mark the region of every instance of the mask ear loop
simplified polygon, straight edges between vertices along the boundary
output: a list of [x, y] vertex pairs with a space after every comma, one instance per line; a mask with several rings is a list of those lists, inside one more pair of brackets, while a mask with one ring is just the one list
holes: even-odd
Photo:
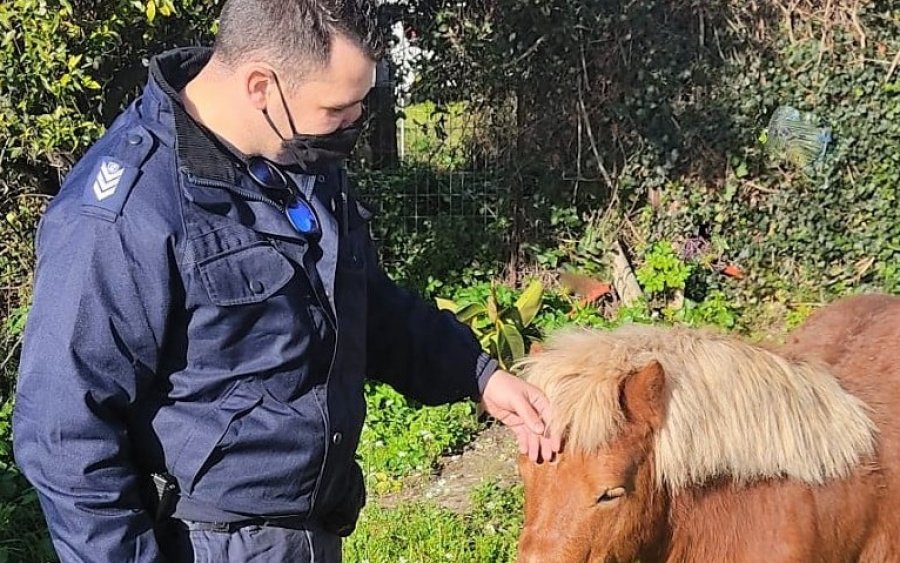
[[283, 136], [275, 125], [268, 112], [266, 108], [261, 110], [264, 116], [270, 127], [276, 134], [282, 142], [285, 142], [287, 139]]
[[[288, 120], [292, 135], [297, 136], [297, 132], [295, 124], [285, 98], [277, 75], [273, 72], [271, 76], [277, 88], [281, 102]], [[265, 107], [262, 111], [270, 125], [276, 132], [283, 141], [288, 140], [282, 136], [275, 126], [266, 108]]]

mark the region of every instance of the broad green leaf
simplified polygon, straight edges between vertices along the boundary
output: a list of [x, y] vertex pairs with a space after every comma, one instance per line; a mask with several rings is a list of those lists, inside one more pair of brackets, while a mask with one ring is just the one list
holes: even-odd
[[519, 313], [520, 319], [523, 327], [528, 327], [533, 320], [541, 306], [543, 291], [543, 287], [540, 281], [535, 280], [524, 290], [516, 302], [515, 306]]
[[499, 335], [500, 351], [502, 355], [506, 354], [509, 359], [514, 362], [525, 355], [525, 347], [523, 337], [517, 328], [513, 324], [503, 323]]
[[153, 22], [155, 18], [156, 14], [156, 5], [155, 0], [148, 0], [145, 10], [146, 16], [149, 22]]
[[475, 317], [479, 315], [485, 314], [486, 310], [485, 306], [477, 303], [473, 303], [463, 307], [463, 308], [456, 312], [457, 319], [463, 323], [467, 323]]
[[436, 303], [438, 308], [442, 310], [448, 310], [455, 313], [458, 309], [458, 305], [453, 301], [449, 299], [441, 298], [436, 298]]
[[486, 311], [491, 322], [495, 324], [499, 323], [499, 315], [497, 302], [495, 289], [492, 286], [491, 292], [487, 300]]

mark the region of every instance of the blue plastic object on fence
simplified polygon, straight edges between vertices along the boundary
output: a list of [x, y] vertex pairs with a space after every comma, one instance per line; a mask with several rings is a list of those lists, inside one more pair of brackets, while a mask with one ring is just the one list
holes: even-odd
[[781, 106], [775, 110], [761, 139], [766, 146], [770, 155], [774, 158], [780, 160], [785, 160], [809, 173], [814, 172], [823, 161], [829, 144], [832, 140], [831, 128], [825, 127], [820, 127], [815, 124], [813, 116], [805, 114], [790, 106]]

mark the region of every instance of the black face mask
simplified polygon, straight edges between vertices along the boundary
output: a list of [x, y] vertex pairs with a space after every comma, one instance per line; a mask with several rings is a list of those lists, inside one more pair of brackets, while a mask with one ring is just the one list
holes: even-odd
[[316, 135], [312, 134], [299, 134], [296, 130], [293, 119], [285, 99], [277, 76], [272, 74], [291, 128], [292, 137], [288, 138], [283, 137], [273, 122], [266, 109], [262, 111], [268, 123], [282, 141], [282, 149], [287, 158], [284, 164], [289, 167], [296, 166], [300, 172], [309, 174], [323, 171], [330, 165], [348, 159], [356, 143], [361, 132], [361, 120], [327, 134]]

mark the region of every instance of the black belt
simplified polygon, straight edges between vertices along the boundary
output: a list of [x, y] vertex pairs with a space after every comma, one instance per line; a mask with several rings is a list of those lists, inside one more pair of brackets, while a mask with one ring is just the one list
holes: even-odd
[[285, 528], [299, 530], [309, 529], [311, 527], [308, 519], [297, 516], [275, 517], [254, 517], [236, 521], [222, 522], [205, 522], [180, 519], [172, 515], [178, 496], [179, 491], [175, 479], [166, 473], [151, 473], [155, 505], [155, 512], [156, 520], [160, 520], [170, 517], [177, 523], [193, 531], [210, 531], [224, 533], [233, 533], [243, 528], [252, 526]]

